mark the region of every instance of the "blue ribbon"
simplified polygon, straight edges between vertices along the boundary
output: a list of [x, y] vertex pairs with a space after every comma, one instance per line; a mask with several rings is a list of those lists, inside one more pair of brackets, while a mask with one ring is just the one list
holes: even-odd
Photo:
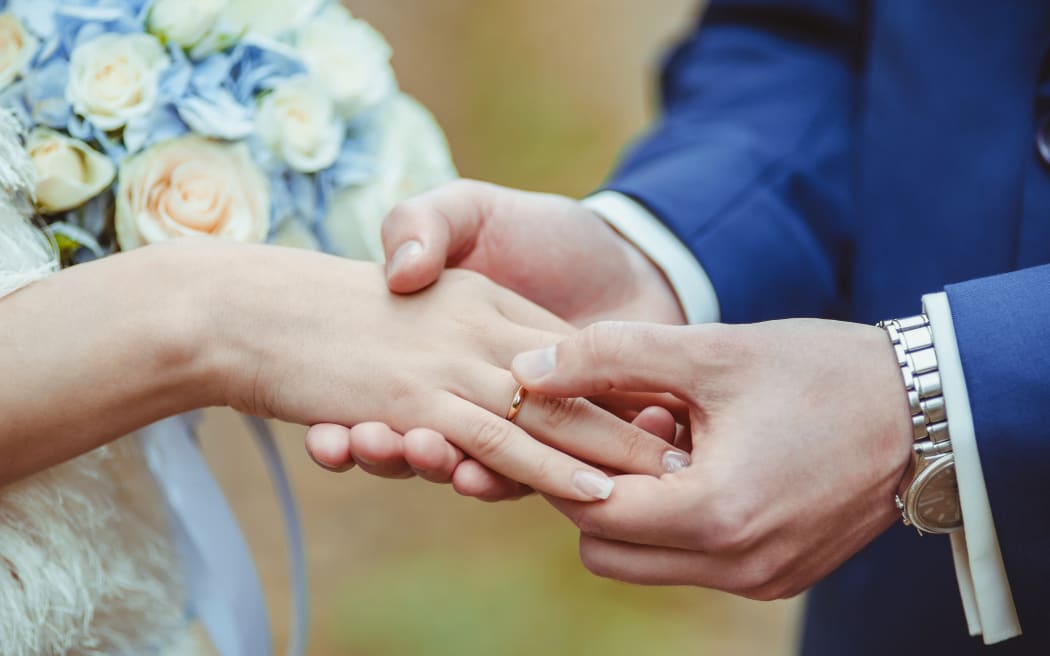
[[[164, 497], [171, 519], [175, 543], [186, 573], [190, 609], [200, 618], [220, 656], [273, 656], [273, 647], [265, 600], [253, 558], [233, 513], [201, 453], [194, 434], [194, 414], [189, 414], [162, 420], [142, 430], [141, 434], [148, 464]], [[271, 431], [262, 419], [249, 418], [248, 422], [261, 448], [284, 514], [292, 577], [293, 605], [292, 633], [287, 652], [290, 656], [301, 656], [305, 651], [308, 617], [308, 592], [302, 534], [293, 495]]]

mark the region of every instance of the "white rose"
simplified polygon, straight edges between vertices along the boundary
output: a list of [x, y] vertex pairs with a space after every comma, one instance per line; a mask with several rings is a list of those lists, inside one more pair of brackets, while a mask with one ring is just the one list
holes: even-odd
[[36, 199], [39, 209], [45, 213], [62, 212], [79, 206], [100, 193], [112, 183], [116, 170], [114, 164], [106, 157], [83, 142], [47, 128], [36, 128], [28, 135], [26, 148], [37, 173]]
[[268, 234], [270, 210], [269, 186], [266, 178], [252, 159], [246, 145], [217, 142], [191, 135], [158, 144], [124, 161], [120, 169], [116, 199], [115, 225], [119, 246], [124, 250], [176, 237], [208, 235], [247, 242], [262, 242]]
[[150, 32], [164, 39], [172, 42], [184, 48], [191, 48], [204, 40], [216, 26], [227, 7], [228, 0], [156, 0], [150, 10], [148, 24]]
[[314, 80], [306, 76], [296, 76], [281, 83], [261, 101], [256, 118], [257, 133], [271, 150], [295, 170], [310, 173], [329, 167], [337, 158], [343, 141], [344, 123], [336, 113], [332, 100], [321, 86]]
[[297, 41], [299, 51], [310, 73], [322, 81], [342, 114], [348, 117], [378, 104], [396, 90], [396, 81], [390, 64], [391, 48], [382, 36], [366, 22], [355, 19], [341, 5], [333, 4], [299, 31]]
[[224, 14], [229, 21], [241, 31], [251, 32], [271, 37], [276, 37], [296, 29], [316, 14], [327, 0], [229, 0], [228, 7]]
[[39, 44], [38, 39], [27, 31], [17, 16], [10, 11], [0, 12], [0, 89], [6, 88], [23, 72], [36, 51]]
[[431, 114], [413, 98], [403, 93], [392, 99], [381, 121], [382, 139], [378, 155], [378, 177], [369, 184], [348, 188], [335, 195], [326, 222], [326, 229], [338, 252], [347, 257], [380, 261], [384, 259], [381, 237], [381, 227], [386, 214], [401, 200], [432, 188], [457, 177], [444, 134]]
[[71, 55], [66, 97], [76, 113], [90, 120], [100, 129], [108, 131], [120, 128], [130, 119], [148, 114], [157, 104], [159, 74], [171, 63], [163, 47], [154, 36], [146, 34], [103, 34], [76, 47]]

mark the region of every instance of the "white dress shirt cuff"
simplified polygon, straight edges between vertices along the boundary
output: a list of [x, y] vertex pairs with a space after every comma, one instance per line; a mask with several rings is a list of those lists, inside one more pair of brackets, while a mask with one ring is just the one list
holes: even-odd
[[961, 597], [971, 635], [983, 635], [985, 644], [992, 644], [1020, 635], [1021, 630], [1000, 550], [982, 471], [966, 384], [947, 296], [944, 292], [923, 296], [923, 307], [930, 321], [950, 431], [963, 520], [963, 529], [952, 534], [951, 541]]
[[600, 216], [612, 227], [663, 271], [679, 300], [688, 324], [720, 321], [720, 310], [716, 292], [704, 269], [690, 251], [665, 225], [643, 206], [625, 195], [610, 191], [602, 191], [583, 200], [583, 204]]

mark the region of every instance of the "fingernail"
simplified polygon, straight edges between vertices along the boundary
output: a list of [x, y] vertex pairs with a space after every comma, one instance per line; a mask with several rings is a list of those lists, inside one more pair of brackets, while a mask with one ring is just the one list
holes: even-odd
[[512, 363], [512, 369], [523, 382], [536, 382], [552, 372], [555, 366], [555, 347], [551, 346], [543, 349], [522, 353], [516, 356]]
[[389, 263], [388, 268], [388, 273], [394, 273], [423, 251], [423, 246], [418, 240], [411, 240], [402, 244], [395, 252]]
[[662, 464], [666, 473], [674, 473], [688, 467], [691, 463], [691, 458], [685, 453], [679, 451], [667, 450], [662, 457]]
[[609, 498], [612, 492], [614, 483], [608, 476], [588, 470], [577, 470], [573, 476], [573, 483], [575, 488], [580, 492], [595, 499], [603, 500]]

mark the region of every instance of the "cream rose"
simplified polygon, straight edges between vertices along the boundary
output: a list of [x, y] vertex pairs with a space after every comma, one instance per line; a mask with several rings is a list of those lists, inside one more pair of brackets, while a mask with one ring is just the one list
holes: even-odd
[[333, 4], [299, 30], [297, 40], [299, 51], [311, 74], [322, 82], [335, 102], [338, 110], [347, 117], [374, 106], [388, 97], [396, 90], [396, 82], [390, 63], [392, 51], [385, 39], [367, 23], [353, 18], [347, 10], [338, 4]]
[[369, 184], [348, 188], [335, 196], [326, 221], [327, 232], [340, 254], [354, 259], [384, 260], [381, 236], [381, 226], [386, 215], [396, 203], [410, 196], [432, 188], [458, 177], [444, 134], [432, 115], [412, 97], [402, 93], [392, 99], [381, 121], [381, 143], [378, 155], [378, 177]]
[[114, 164], [107, 158], [83, 142], [47, 128], [36, 128], [28, 135], [26, 148], [37, 173], [36, 197], [39, 209], [45, 213], [62, 212], [79, 206], [100, 193], [112, 183], [116, 172]]
[[124, 250], [176, 237], [208, 235], [247, 242], [262, 242], [268, 234], [270, 209], [269, 185], [266, 178], [252, 159], [245, 145], [215, 142], [198, 136], [188, 136], [158, 144], [128, 159], [121, 165], [116, 196], [116, 229], [119, 246]]
[[228, 4], [228, 0], [156, 0], [150, 10], [148, 22], [149, 31], [163, 39], [170, 41], [184, 48], [191, 48], [202, 42], [216, 27]]
[[39, 44], [38, 39], [26, 30], [20, 20], [10, 11], [0, 12], [0, 89], [6, 88], [23, 72], [36, 51]]
[[125, 125], [129, 119], [145, 115], [156, 106], [160, 73], [171, 63], [162, 45], [154, 36], [146, 34], [104, 34], [75, 48], [71, 55], [66, 97], [76, 113], [89, 119], [102, 130], [115, 130]]
[[318, 82], [306, 76], [298, 76], [284, 81], [261, 101], [256, 117], [257, 133], [270, 149], [295, 170], [310, 173], [329, 167], [337, 158], [343, 141], [344, 123], [336, 113], [332, 100]]
[[229, 0], [228, 7], [224, 14], [229, 21], [240, 30], [273, 37], [295, 30], [317, 13], [326, 0]]

